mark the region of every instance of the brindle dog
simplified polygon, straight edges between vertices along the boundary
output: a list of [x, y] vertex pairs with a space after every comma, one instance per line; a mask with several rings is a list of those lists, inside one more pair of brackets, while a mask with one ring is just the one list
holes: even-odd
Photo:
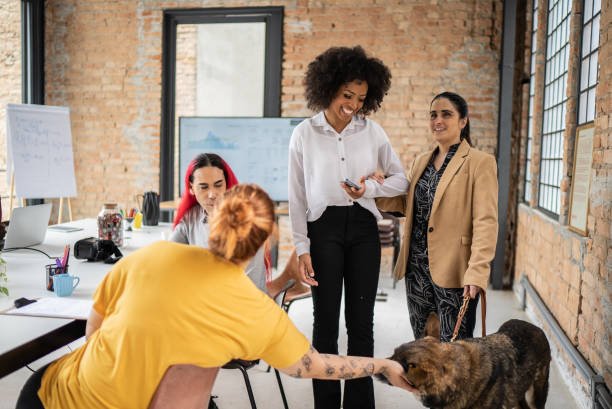
[[541, 329], [527, 322], [515, 319], [505, 322], [496, 333], [482, 338], [467, 339], [450, 343], [440, 343], [439, 338], [439, 326], [428, 324], [429, 336], [400, 346], [395, 351], [391, 359], [398, 361], [404, 367], [406, 381], [419, 390], [416, 392], [424, 406], [431, 408], [458, 409], [509, 409], [513, 408], [530, 409], [543, 409], [547, 400], [549, 368], [551, 358], [550, 349], [546, 336]]

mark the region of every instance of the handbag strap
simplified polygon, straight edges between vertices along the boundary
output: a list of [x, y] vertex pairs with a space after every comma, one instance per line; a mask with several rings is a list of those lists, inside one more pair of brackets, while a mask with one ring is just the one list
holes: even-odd
[[[454, 329], [452, 337], [450, 342], [454, 342], [458, 335], [460, 328], [461, 323], [466, 312], [467, 311], [470, 299], [469, 295], [464, 295], [463, 302], [458, 314], [457, 320]], [[481, 307], [482, 334], [482, 338], [486, 336], [486, 292], [482, 289], [480, 289], [481, 299], [482, 300]]]

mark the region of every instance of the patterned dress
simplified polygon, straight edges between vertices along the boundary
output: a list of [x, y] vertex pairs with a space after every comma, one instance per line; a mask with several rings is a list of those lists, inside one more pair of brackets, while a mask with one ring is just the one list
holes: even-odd
[[[431, 312], [437, 313], [440, 319], [440, 336], [442, 341], [450, 341], [458, 312], [463, 300], [463, 288], [446, 288], [440, 287], [433, 283], [429, 267], [427, 236], [428, 224], [437, 186], [448, 164], [456, 152], [460, 144], [456, 144], [451, 146], [440, 169], [436, 171], [433, 162], [434, 155], [415, 186], [413, 213], [413, 220], [410, 244], [410, 252], [406, 275], [406, 290], [411, 324], [415, 339], [423, 337], [427, 318]], [[459, 338], [471, 337], [475, 322], [468, 318], [470, 310], [462, 322]], [[469, 308], [475, 309], [478, 300], [472, 300]]]

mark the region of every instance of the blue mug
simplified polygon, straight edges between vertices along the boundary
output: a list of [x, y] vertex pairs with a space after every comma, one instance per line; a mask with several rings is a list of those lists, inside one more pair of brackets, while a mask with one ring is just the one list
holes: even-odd
[[55, 294], [60, 297], [70, 296], [80, 281], [79, 277], [73, 276], [66, 274], [57, 274], [53, 276], [53, 285]]

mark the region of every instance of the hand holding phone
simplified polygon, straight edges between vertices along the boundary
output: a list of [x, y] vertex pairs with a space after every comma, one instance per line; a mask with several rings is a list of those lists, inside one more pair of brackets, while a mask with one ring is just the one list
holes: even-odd
[[359, 185], [347, 178], [346, 177], [343, 183], [347, 186], [353, 188], [357, 190], [360, 190], [361, 188], [361, 186]]

